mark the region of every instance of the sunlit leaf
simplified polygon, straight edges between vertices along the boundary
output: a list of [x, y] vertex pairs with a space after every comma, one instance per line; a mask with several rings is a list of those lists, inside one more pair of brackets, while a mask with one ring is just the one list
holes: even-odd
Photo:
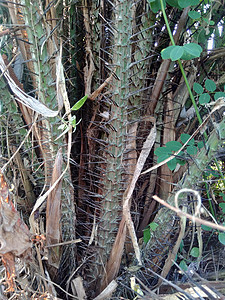
[[156, 230], [156, 229], [159, 225], [155, 222], [151, 222], [149, 225], [149, 226], [153, 232], [154, 231]]
[[73, 111], [79, 110], [84, 104], [88, 97], [87, 95], [85, 96], [79, 100], [79, 101], [75, 103], [71, 109]]

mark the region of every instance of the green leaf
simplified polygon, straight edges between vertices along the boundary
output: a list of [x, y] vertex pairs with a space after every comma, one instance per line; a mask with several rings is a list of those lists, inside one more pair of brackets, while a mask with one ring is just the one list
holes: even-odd
[[206, 231], [212, 231], [212, 228], [208, 226], [204, 225], [201, 225], [201, 228]]
[[166, 1], [170, 6], [180, 8], [180, 6], [178, 4], [178, 0], [166, 0]]
[[224, 245], [225, 245], [225, 232], [220, 233], [218, 235], [218, 239], [220, 242], [221, 243]]
[[187, 149], [187, 153], [190, 155], [196, 155], [197, 153], [197, 147], [193, 146], [188, 146]]
[[163, 161], [171, 156], [171, 154], [163, 154], [159, 156], [157, 160], [157, 163], [159, 163]]
[[75, 103], [73, 107], [70, 109], [73, 111], [79, 110], [84, 104], [88, 97], [87, 95], [85, 96], [79, 100], [79, 101]]
[[223, 92], [216, 92], [214, 95], [214, 100], [216, 100], [220, 98], [221, 97], [225, 97], [225, 93]]
[[222, 210], [223, 213], [225, 213], [225, 203], [220, 203], [219, 206]]
[[168, 168], [172, 171], [175, 170], [177, 164], [177, 160], [178, 159], [174, 158], [168, 162], [167, 163]]
[[194, 91], [198, 94], [202, 94], [203, 92], [203, 87], [198, 83], [194, 83], [193, 87]]
[[171, 153], [171, 152], [168, 148], [164, 147], [161, 147], [157, 148], [154, 152], [155, 155], [160, 156], [162, 155]]
[[178, 3], [181, 8], [185, 8], [189, 6], [193, 6], [198, 5], [200, 0], [178, 0]]
[[[182, 143], [186, 143], [187, 141], [191, 136], [191, 135], [184, 133], [185, 134], [181, 134], [180, 138], [182, 142]], [[193, 146], [195, 144], [195, 140], [193, 139], [191, 139], [188, 143], [187, 145]]]
[[72, 117], [69, 122], [72, 127], [75, 128], [76, 128], [77, 125], [76, 120], [76, 116], [72, 116]]
[[203, 50], [201, 46], [195, 43], [190, 43], [186, 44], [183, 46], [185, 51], [192, 56], [193, 56], [193, 58], [199, 57], [200, 55]]
[[186, 272], [188, 269], [188, 267], [185, 261], [183, 260], [182, 260], [179, 265], [182, 270]]
[[[153, 13], [157, 13], [161, 8], [160, 0], [156, 0], [152, 1], [150, 0], [150, 1], [148, 0], [150, 7]], [[165, 0], [163, 0], [164, 8], [166, 5], [166, 4]]]
[[173, 48], [170, 54], [170, 57], [172, 61], [175, 61], [181, 58], [184, 52], [184, 50], [183, 46], [175, 46], [174, 49]]
[[170, 151], [178, 151], [182, 146], [182, 144], [180, 142], [176, 141], [170, 141], [166, 143], [166, 148], [170, 149]]
[[143, 235], [143, 240], [145, 244], [147, 244], [151, 237], [151, 235], [149, 227], [148, 226], [145, 230], [144, 228]]
[[186, 163], [186, 161], [181, 159], [176, 158], [178, 164], [181, 164], [179, 165], [184, 166]]
[[190, 18], [196, 20], [194, 19], [198, 19], [202, 16], [201, 15], [199, 12], [195, 11], [189, 11], [189, 13], [188, 14]]
[[183, 240], [182, 240], [179, 247], [180, 252], [182, 252], [184, 245], [184, 244]]
[[165, 48], [161, 51], [161, 55], [162, 59], [170, 59], [171, 51], [177, 46], [167, 46], [169, 47]]
[[210, 20], [209, 25], [211, 26], [215, 25], [215, 22], [212, 20]]
[[195, 247], [193, 247], [190, 253], [191, 256], [197, 258], [199, 255], [199, 248]]
[[203, 105], [210, 102], [210, 95], [208, 93], [204, 93], [200, 95], [199, 99], [199, 103], [202, 105]]
[[159, 226], [157, 223], [153, 222], [152, 221], [149, 225], [150, 229], [153, 231], [155, 231], [158, 226]]
[[215, 82], [209, 79], [208, 78], [205, 82], [205, 87], [208, 91], [213, 92], [216, 90], [216, 86]]
[[198, 141], [197, 147], [200, 149], [204, 147], [204, 143], [205, 142], [201, 141], [199, 143]]

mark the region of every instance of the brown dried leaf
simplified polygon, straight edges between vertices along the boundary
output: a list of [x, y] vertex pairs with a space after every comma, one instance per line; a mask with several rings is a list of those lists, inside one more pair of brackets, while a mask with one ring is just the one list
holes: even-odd
[[9, 198], [9, 193], [7, 185], [2, 174], [0, 172], [0, 181], [1, 185], [0, 192], [0, 247], [0, 256], [9, 252], [16, 256], [21, 256], [25, 252], [31, 248], [32, 244], [30, 239], [31, 235], [29, 229], [21, 219], [18, 213]]
[[[46, 217], [46, 235], [47, 245], [55, 244], [59, 243], [61, 234], [60, 229], [61, 207], [61, 196], [62, 184], [62, 180], [59, 181], [59, 182], [49, 195], [47, 200]], [[60, 176], [62, 172], [62, 150], [60, 149], [57, 154], [53, 170], [51, 185], [53, 185]], [[59, 262], [59, 258], [58, 247], [54, 247], [54, 248], [50, 250], [49, 262], [54, 264]]]
[[15, 284], [14, 279], [16, 274], [15, 273], [15, 258], [13, 254], [11, 253], [7, 253], [3, 255], [2, 256], [2, 261], [5, 267], [6, 271], [6, 283], [8, 286], [6, 292], [14, 292], [15, 288]]

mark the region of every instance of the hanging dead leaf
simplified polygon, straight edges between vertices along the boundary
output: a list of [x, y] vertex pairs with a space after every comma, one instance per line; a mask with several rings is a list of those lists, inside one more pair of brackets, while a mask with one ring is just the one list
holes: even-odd
[[7, 291], [14, 292], [14, 282], [13, 278], [15, 277], [15, 257], [23, 257], [28, 254], [31, 249], [32, 244], [31, 241], [31, 235], [27, 226], [21, 219], [13, 204], [10, 200], [9, 190], [6, 182], [2, 173], [0, 173], [0, 230], [0, 255], [2, 256], [2, 260], [5, 266], [7, 278], [5, 282], [9, 285]]

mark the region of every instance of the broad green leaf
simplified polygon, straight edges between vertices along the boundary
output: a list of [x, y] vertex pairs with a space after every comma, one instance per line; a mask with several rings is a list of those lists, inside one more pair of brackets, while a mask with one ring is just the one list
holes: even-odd
[[199, 99], [199, 103], [202, 105], [203, 105], [210, 102], [210, 95], [206, 93], [204, 93], [200, 95]]
[[182, 260], [179, 265], [182, 270], [186, 272], [188, 269], [188, 267], [185, 261], [183, 260]]
[[88, 97], [87, 95], [85, 96], [79, 100], [79, 101], [75, 103], [73, 107], [70, 109], [73, 111], [79, 110], [84, 104]]
[[196, 20], [194, 19], [198, 19], [202, 16], [201, 15], [199, 12], [195, 11], [189, 11], [189, 13], [188, 14], [190, 18]]
[[199, 248], [195, 247], [193, 247], [190, 253], [191, 256], [197, 258], [199, 255]]
[[202, 94], [203, 92], [203, 87], [198, 83], [194, 83], [193, 87], [194, 91], [198, 94]]
[[[181, 134], [180, 138], [182, 142], [182, 143], [186, 143], [187, 141], [191, 136], [189, 134], [183, 133], [185, 134]], [[191, 139], [188, 143], [187, 145], [193, 146], [195, 143], [194, 139]]]
[[209, 79], [208, 78], [205, 82], [205, 87], [208, 91], [213, 92], [216, 90], [216, 86], [215, 82]]
[[168, 47], [164, 49], [161, 51], [161, 55], [162, 59], [170, 59], [170, 57], [171, 51], [177, 46], [168, 46]]
[[172, 171], [175, 170], [177, 163], [177, 159], [175, 158], [173, 159], [168, 162], [167, 163], [168, 168]]
[[190, 54], [191, 55], [196, 58], [197, 56], [198, 58], [203, 50], [201, 46], [195, 43], [189, 43], [187, 44], [186, 44], [183, 46], [186, 52]]
[[170, 54], [170, 57], [172, 61], [175, 61], [181, 58], [184, 52], [183, 46], [175, 46], [175, 48], [173, 48]]
[[221, 97], [225, 97], [225, 93], [223, 92], [216, 92], [214, 95], [214, 99], [216, 100], [220, 98]]
[[223, 213], [225, 213], [225, 203], [220, 203], [219, 206], [222, 210]]
[[210, 20], [209, 25], [211, 26], [215, 25], [215, 22], [212, 20]]
[[222, 232], [220, 232], [218, 235], [218, 238], [221, 244], [222, 243], [224, 246], [225, 244], [225, 232], [220, 233]]
[[180, 6], [178, 4], [178, 0], [166, 0], [167, 4], [171, 5], [169, 6], [180, 8]]
[[196, 155], [197, 153], [197, 147], [193, 146], [188, 146], [187, 149], [187, 153], [190, 155]]
[[178, 0], [178, 3], [181, 8], [184, 8], [190, 6], [194, 6], [199, 4], [200, 0]]
[[149, 225], [150, 229], [153, 231], [155, 231], [158, 226], [159, 226], [157, 223], [153, 222], [152, 221]]
[[171, 152], [168, 148], [164, 147], [160, 147], [158, 148], [154, 151], [155, 155], [159, 156], [165, 154], [171, 153]]
[[186, 163], [186, 161], [181, 159], [176, 158], [178, 164], [181, 164], [179, 165], [184, 166]]
[[144, 228], [143, 235], [143, 240], [146, 245], [150, 239], [151, 235], [149, 227], [145, 229]]
[[184, 52], [181, 58], [181, 60], [185, 60], [186, 61], [191, 60], [197, 57], [195, 56], [194, 56], [189, 53], [184, 49]]
[[[150, 1], [148, 0], [149, 2], [150, 7], [153, 13], [157, 13], [161, 8], [160, 0]], [[166, 5], [166, 4], [165, 0], [163, 0], [164, 8]]]
[[198, 141], [197, 147], [200, 149], [204, 147], [204, 143], [205, 142], [201, 141], [199, 143]]
[[225, 84], [224, 86], [224, 92], [225, 90]]
[[204, 225], [201, 225], [201, 228], [206, 231], [212, 231], [212, 228], [208, 226]]
[[171, 156], [171, 154], [163, 154], [159, 156], [157, 160], [157, 163], [159, 163], [163, 161]]
[[170, 149], [170, 151], [178, 151], [182, 146], [182, 144], [180, 142], [176, 141], [170, 141], [166, 143], [166, 148]]

